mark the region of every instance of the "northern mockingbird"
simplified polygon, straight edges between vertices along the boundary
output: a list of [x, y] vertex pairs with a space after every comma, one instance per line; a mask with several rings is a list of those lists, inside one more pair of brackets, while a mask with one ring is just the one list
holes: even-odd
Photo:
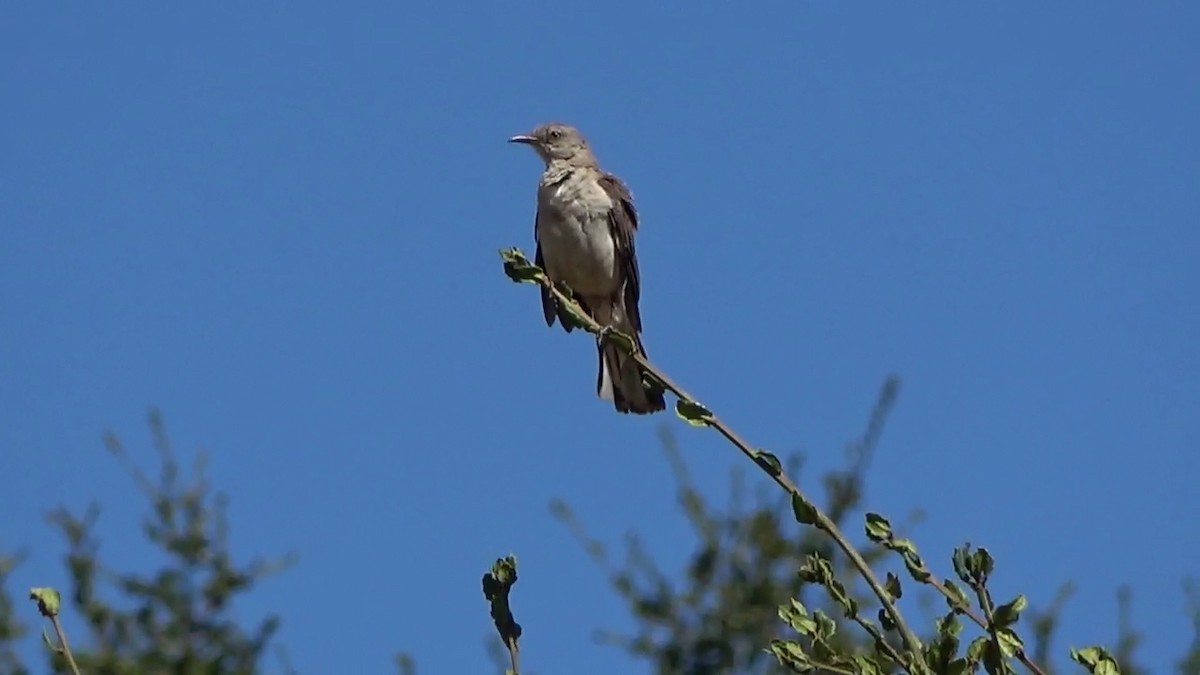
[[[645, 353], [640, 339], [639, 276], [634, 243], [638, 219], [628, 188], [615, 176], [601, 170], [586, 140], [574, 127], [553, 122], [508, 140], [531, 145], [547, 166], [539, 181], [535, 224], [536, 264], [544, 269], [551, 280], [567, 284], [582, 307], [599, 323], [632, 336], [639, 351]], [[644, 386], [640, 366], [615, 345], [602, 340], [598, 342], [599, 354], [598, 397], [612, 401], [619, 412], [645, 414], [665, 409], [663, 390], [656, 384]], [[557, 316], [566, 332], [573, 328], [551, 294], [543, 287], [541, 297], [545, 320], [551, 327]]]

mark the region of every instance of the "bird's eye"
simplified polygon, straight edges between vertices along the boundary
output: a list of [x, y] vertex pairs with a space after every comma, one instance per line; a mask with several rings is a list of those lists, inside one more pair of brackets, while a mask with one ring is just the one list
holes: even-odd
[[553, 129], [549, 131], [549, 136], [552, 140], [556, 140], [560, 138], [562, 134], [561, 130], [557, 129]]

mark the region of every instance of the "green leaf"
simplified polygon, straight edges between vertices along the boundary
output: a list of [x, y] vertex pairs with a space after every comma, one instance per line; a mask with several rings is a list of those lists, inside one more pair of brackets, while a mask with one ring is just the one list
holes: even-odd
[[990, 638], [987, 636], [980, 636], [973, 640], [970, 644], [967, 650], [967, 658], [973, 662], [978, 663], [982, 661], [986, 652]]
[[1103, 647], [1093, 646], [1078, 650], [1070, 649], [1070, 656], [1073, 660], [1082, 665], [1090, 672], [1100, 675], [1120, 675], [1119, 665], [1113, 656]]
[[884, 588], [893, 601], [902, 597], [902, 589], [900, 580], [893, 572], [887, 572]]
[[818, 635], [813, 638], [810, 645], [810, 655], [813, 661], [825, 664], [833, 663], [839, 660], [840, 655], [829, 643], [825, 637]]
[[532, 264], [519, 248], [515, 247], [504, 248], [499, 250], [499, 254], [503, 262], [513, 262], [519, 264]]
[[970, 544], [968, 543], [961, 547], [956, 547], [953, 552], [952, 559], [953, 567], [958, 578], [965, 583], [971, 584], [972, 576], [968, 565], [970, 550]]
[[972, 588], [979, 589], [985, 585], [994, 568], [994, 560], [988, 551], [984, 548], [979, 548], [972, 552], [970, 543], [955, 549], [952, 559], [957, 577]]
[[1069, 653], [1071, 659], [1091, 670], [1100, 659], [1108, 655], [1107, 652], [1103, 647], [1094, 646], [1080, 649], [1071, 649]]
[[603, 332], [604, 339], [618, 347], [624, 354], [633, 354], [636, 350], [636, 345], [632, 337], [622, 332], [607, 327]]
[[889, 521], [881, 515], [876, 513], [867, 513], [865, 518], [866, 520], [866, 534], [871, 541], [878, 543], [889, 541], [893, 538], [892, 528]]
[[798, 523], [809, 525], [814, 525], [817, 520], [817, 511], [814, 505], [807, 501], [799, 494], [792, 494], [791, 500], [794, 515]]
[[834, 635], [837, 627], [835, 621], [825, 613], [819, 609], [814, 611], [813, 616], [816, 622], [816, 637], [821, 640], [826, 641]]
[[800, 643], [794, 640], [776, 640], [771, 641], [769, 650], [779, 661], [780, 665], [801, 673], [814, 670], [813, 664]]
[[678, 416], [693, 426], [702, 427], [711, 424], [713, 416], [711, 412], [701, 404], [693, 401], [680, 399], [676, 403], [676, 412]]
[[798, 572], [801, 579], [809, 583], [815, 583], [823, 585], [827, 585], [833, 578], [832, 568], [829, 562], [817, 553], [807, 555]]
[[951, 611], [937, 620], [935, 625], [937, 633], [944, 636], [957, 636], [961, 634], [964, 626], [957, 620], [957, 611]]
[[972, 557], [971, 568], [975, 573], [980, 584], [984, 584], [993, 572], [994, 568], [994, 560], [986, 548], [978, 548]]
[[651, 372], [643, 370], [642, 373], [642, 383], [644, 388], [655, 390], [666, 390], [666, 384]]
[[61, 604], [61, 600], [59, 592], [51, 587], [32, 587], [30, 591], [29, 597], [36, 601], [40, 613], [46, 617], [58, 616]]
[[887, 610], [883, 608], [880, 608], [877, 613], [877, 617], [885, 631], [892, 631], [896, 629], [896, 624]]
[[[556, 298], [556, 303], [564, 310], [560, 320], [568, 321], [571, 328], [579, 328], [585, 330], [590, 330], [590, 317], [583, 313], [574, 302], [565, 302]], [[564, 293], [567, 297], [571, 297], [571, 292], [568, 288]]]
[[916, 555], [917, 549], [911, 540], [903, 538], [892, 538], [884, 544], [887, 548], [903, 555]]
[[760, 450], [755, 453], [754, 458], [755, 462], [771, 476], [777, 476], [781, 474], [783, 470], [781, 462], [774, 454], [764, 450]]
[[854, 662], [856, 666], [855, 672], [861, 675], [883, 675], [884, 671], [878, 662], [868, 656], [862, 655], [855, 655]]
[[930, 666], [934, 666], [935, 672], [941, 672], [950, 663], [954, 660], [958, 653], [960, 642], [957, 636], [962, 629], [954, 614], [950, 614], [938, 620], [938, 633], [930, 647], [927, 660]]
[[953, 610], [964, 610], [970, 607], [970, 603], [964, 591], [950, 580], [945, 580], [943, 584], [947, 594], [947, 604]]
[[996, 631], [997, 640], [1005, 657], [1012, 658], [1017, 652], [1024, 649], [1023, 641], [1019, 637], [1011, 628], [998, 628]]
[[514, 585], [518, 578], [516, 564], [516, 558], [513, 554], [497, 560], [484, 575], [482, 581], [483, 591], [486, 599], [492, 601], [501, 599], [507, 595], [510, 588]]
[[994, 624], [1000, 627], [1008, 627], [1018, 622], [1021, 613], [1028, 605], [1026, 597], [1022, 594], [1011, 601], [995, 608], [992, 619]]
[[795, 599], [791, 599], [789, 604], [781, 605], [778, 610], [779, 617], [795, 631], [799, 634], [806, 636], [812, 636], [816, 629], [816, 623], [814, 619], [810, 617], [804, 605]]
[[491, 567], [491, 573], [503, 583], [511, 586], [517, 580], [517, 560], [515, 555], [510, 554], [504, 558], [498, 559]]
[[921, 557], [914, 551], [910, 552], [906, 551], [902, 557], [904, 563], [911, 576], [919, 583], [924, 583], [932, 578], [932, 573], [926, 568]]
[[945, 675], [963, 675], [967, 673], [970, 665], [967, 659], [960, 658], [952, 661], [948, 664], [945, 670]]
[[983, 663], [985, 670], [990, 675], [1009, 675], [1011, 669], [1007, 667], [1007, 664], [999, 650], [997, 649], [994, 641], [987, 639], [983, 654]]
[[851, 597], [846, 592], [843, 584], [834, 578], [830, 578], [826, 586], [832, 599], [844, 609], [844, 615], [848, 618], [853, 618], [857, 616], [857, 602]]
[[517, 248], [508, 248], [500, 251], [505, 273], [512, 281], [523, 283], [539, 283], [546, 276], [541, 269], [531, 263], [525, 255]]

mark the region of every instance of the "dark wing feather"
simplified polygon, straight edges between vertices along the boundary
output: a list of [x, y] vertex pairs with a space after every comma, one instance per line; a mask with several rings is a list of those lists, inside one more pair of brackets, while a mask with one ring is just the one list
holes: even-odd
[[599, 178], [599, 183], [613, 201], [613, 206], [609, 215], [609, 223], [616, 251], [616, 261], [621, 267], [624, 284], [625, 313], [635, 331], [640, 332], [642, 328], [639, 309], [640, 291], [640, 281], [635, 246], [635, 237], [638, 224], [637, 215], [630, 192], [620, 179], [613, 175], [605, 173]]
[[[556, 314], [556, 304], [548, 289], [540, 285], [541, 301], [545, 320], [548, 326], [553, 326]], [[535, 261], [535, 265], [545, 271], [545, 267], [540, 242], [537, 240], [535, 227], [535, 240], [536, 244]]]

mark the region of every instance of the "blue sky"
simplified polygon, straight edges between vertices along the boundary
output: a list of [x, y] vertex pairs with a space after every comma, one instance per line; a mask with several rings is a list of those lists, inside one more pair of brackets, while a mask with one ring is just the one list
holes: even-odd
[[[593, 396], [595, 355], [588, 339], [544, 327], [535, 290], [504, 279], [495, 250], [531, 244], [536, 157], [504, 139], [549, 119], [569, 120], [588, 134], [602, 163], [630, 183], [639, 207], [645, 339], [650, 356], [757, 445], [810, 453], [809, 489], [859, 430], [883, 377], [897, 372], [905, 383], [873, 470], [869, 508], [898, 517], [919, 506], [929, 515], [913, 536], [946, 575], [951, 547], [966, 540], [989, 547], [998, 559], [997, 592], [1046, 603], [1063, 580], [1078, 584], [1059, 647], [1112, 640], [1116, 586], [1132, 583], [1144, 663], [1162, 673], [1190, 638], [1179, 583], [1200, 570], [1199, 340], [1200, 4], [1107, 2], [911, 4], [704, 3], [682, 10], [637, 3], [319, 3], [295, 1], [207, 8], [139, 3], [5, 4], [0, 11], [0, 317], [0, 547], [30, 549], [11, 590], [63, 581], [61, 542], [41, 519], [48, 507], [102, 502], [103, 554], [116, 566], [148, 565], [136, 521], [145, 506], [99, 440], [104, 429], [118, 433], [144, 465], [154, 466], [144, 423], [147, 406], [159, 406], [180, 449], [207, 448], [213, 482], [230, 495], [235, 549], [247, 556], [298, 551], [299, 566], [264, 584], [238, 608], [249, 619], [276, 610], [286, 619], [279, 639], [303, 673], [388, 672], [392, 652], [410, 649], [426, 673], [486, 672], [481, 638], [491, 630], [478, 577], [496, 556], [516, 552], [523, 573], [514, 597], [528, 667], [541, 672], [647, 672], [589, 638], [594, 627], [628, 627], [623, 607], [566, 531], [546, 511], [550, 498], [566, 497], [597, 535], [612, 540], [634, 525], [668, 565], [685, 560], [691, 545], [655, 435], [661, 423], [677, 429], [700, 482], [718, 496], [738, 456], [712, 433], [693, 431], [671, 417], [623, 418]], [[374, 598], [362, 613], [351, 613], [346, 594]]]

